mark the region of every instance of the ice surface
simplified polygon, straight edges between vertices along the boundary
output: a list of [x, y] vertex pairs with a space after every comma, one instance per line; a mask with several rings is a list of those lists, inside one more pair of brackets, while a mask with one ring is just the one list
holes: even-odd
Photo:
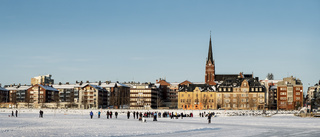
[[[221, 114], [221, 115], [212, 118], [212, 124], [207, 124], [207, 118], [203, 117], [199, 117], [199, 111], [194, 111], [194, 117], [192, 118], [186, 117], [182, 119], [158, 118], [158, 121], [154, 122], [151, 118], [147, 118], [147, 122], [143, 123], [133, 118], [132, 113], [129, 120], [126, 115], [127, 110], [112, 110], [113, 112], [118, 111], [119, 113], [118, 119], [115, 119], [114, 114], [112, 119], [106, 119], [106, 110], [102, 110], [102, 114], [100, 119], [97, 118], [97, 112], [100, 110], [92, 110], [94, 113], [94, 118], [90, 120], [89, 113], [91, 110], [44, 110], [44, 118], [39, 118], [39, 109], [27, 110], [19, 110], [18, 117], [10, 117], [12, 110], [8, 109], [0, 109], [0, 137], [15, 136], [24, 136], [28, 137], [39, 136], [149, 136], [161, 137], [182, 136], [194, 136], [199, 137], [204, 136], [208, 137], [215, 136], [234, 136], [238, 137], [245, 136], [255, 136], [259, 137], [264, 136], [295, 136], [299, 137], [304, 136], [320, 136], [320, 118], [302, 118], [293, 116], [293, 114], [276, 114], [271, 117], [253, 116], [229, 116]], [[193, 111], [185, 111], [177, 110], [173, 112], [182, 113], [180, 112], [189, 113]]]

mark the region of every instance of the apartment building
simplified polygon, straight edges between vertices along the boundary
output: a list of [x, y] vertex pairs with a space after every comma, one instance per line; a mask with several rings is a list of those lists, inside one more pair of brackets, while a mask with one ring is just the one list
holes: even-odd
[[157, 108], [160, 104], [159, 88], [160, 84], [148, 83], [133, 83], [133, 82], [129, 84], [126, 85], [130, 86], [130, 109], [153, 109]]
[[27, 94], [25, 99], [26, 99], [27, 106], [29, 109], [30, 105], [34, 108], [53, 107], [57, 107], [56, 105], [54, 106], [51, 104], [45, 104], [48, 103], [59, 103], [59, 91], [51, 86], [47, 85], [36, 84], [27, 89]]
[[108, 105], [108, 101], [107, 99], [108, 95], [107, 91], [103, 88], [99, 86], [87, 83], [85, 84], [80, 84], [75, 87], [76, 88], [78, 89], [79, 95], [78, 108], [87, 109], [94, 108], [98, 109], [99, 108], [106, 108]]
[[296, 110], [303, 106], [303, 86], [301, 80], [297, 79], [292, 76], [291, 77], [283, 78], [283, 81], [278, 82], [277, 91], [277, 109], [288, 110]]

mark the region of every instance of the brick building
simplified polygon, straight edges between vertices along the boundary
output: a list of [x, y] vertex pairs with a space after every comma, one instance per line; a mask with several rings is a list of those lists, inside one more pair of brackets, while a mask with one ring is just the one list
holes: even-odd
[[41, 107], [47, 107], [45, 103], [57, 103], [57, 105], [60, 101], [59, 100], [59, 91], [51, 86], [47, 85], [36, 84], [31, 87], [27, 89], [27, 94], [25, 100], [26, 98], [27, 107], [29, 108], [31, 103], [31, 106], [35, 108]]
[[287, 110], [296, 110], [303, 106], [303, 86], [301, 80], [295, 78], [291, 76], [292, 77], [283, 78], [283, 81], [278, 82], [277, 89], [277, 107], [278, 109]]

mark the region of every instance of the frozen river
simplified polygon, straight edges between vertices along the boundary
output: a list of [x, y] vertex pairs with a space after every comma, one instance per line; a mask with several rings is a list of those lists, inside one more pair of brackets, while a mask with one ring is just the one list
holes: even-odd
[[207, 118], [201, 117], [197, 114], [192, 118], [187, 117], [183, 119], [158, 118], [158, 121], [153, 122], [151, 118], [147, 118], [147, 122], [143, 123], [135, 119], [131, 115], [130, 119], [127, 119], [126, 113], [120, 113], [117, 119], [107, 119], [103, 109], [103, 112], [100, 119], [97, 118], [97, 110], [93, 111], [95, 114], [93, 119], [90, 119], [89, 112], [88, 110], [82, 110], [63, 112], [65, 111], [44, 110], [44, 118], [39, 118], [38, 110], [20, 110], [18, 117], [7, 117], [11, 114], [11, 110], [0, 110], [0, 137], [15, 136], [24, 136], [28, 137], [39, 136], [149, 136], [159, 137], [180, 136], [235, 136], [255, 136], [259, 137], [264, 136], [295, 136], [299, 137], [304, 136], [320, 136], [320, 118], [302, 118], [293, 116], [293, 114], [276, 114], [271, 117], [253, 116], [230, 116], [222, 115], [212, 118], [212, 124], [207, 124]]

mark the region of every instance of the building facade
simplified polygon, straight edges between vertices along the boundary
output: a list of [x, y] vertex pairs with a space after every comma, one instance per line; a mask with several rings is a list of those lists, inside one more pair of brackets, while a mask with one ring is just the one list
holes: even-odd
[[156, 101], [159, 101], [159, 91], [158, 87], [155, 84], [151, 83], [132, 83], [127, 85], [131, 86], [130, 87], [130, 109], [154, 109], [158, 107], [159, 106], [159, 102]]
[[[59, 91], [51, 86], [45, 85], [37, 84], [27, 89], [26, 101], [28, 109], [30, 106], [34, 108], [55, 107], [57, 107], [57, 104], [60, 103], [59, 100]], [[56, 105], [50, 104], [51, 105], [45, 103], [56, 103]]]
[[236, 110], [253, 110], [264, 109], [265, 103], [265, 87], [259, 83], [259, 82], [258, 78], [240, 78], [236, 79], [231, 79], [225, 80], [222, 84], [218, 85], [217, 96], [217, 108], [219, 109]]
[[13, 107], [19, 108], [19, 104], [21, 104], [22, 102], [22, 104], [26, 102], [26, 97], [27, 89], [28, 89], [32, 86], [22, 85], [18, 84], [20, 85], [11, 85], [6, 87], [7, 90], [9, 90], [9, 101], [12, 103]]
[[270, 110], [276, 110], [277, 108], [277, 92], [276, 94], [277, 88], [277, 83], [282, 80], [270, 80], [266, 78], [265, 80], [260, 80], [260, 83], [265, 86], [266, 90], [266, 94], [265, 97], [267, 108]]
[[185, 84], [181, 83], [179, 84], [178, 101], [178, 109], [191, 110], [195, 110], [212, 109], [216, 109], [216, 97], [215, 86], [210, 85], [206, 84]]
[[303, 86], [301, 80], [295, 78], [291, 76], [292, 77], [283, 78], [283, 81], [278, 82], [277, 91], [277, 109], [286, 110], [297, 110], [302, 107], [303, 107]]
[[106, 108], [108, 105], [108, 92], [103, 88], [99, 86], [87, 83], [86, 84], [82, 84], [75, 87], [78, 88], [79, 96], [78, 108], [87, 109], [94, 108], [98, 109], [99, 108]]
[[50, 85], [54, 84], [54, 79], [50, 78], [53, 76], [49, 74], [47, 75], [39, 76], [32, 78], [31, 79], [31, 85], [33, 85], [40, 84], [45, 85], [49, 84]]

